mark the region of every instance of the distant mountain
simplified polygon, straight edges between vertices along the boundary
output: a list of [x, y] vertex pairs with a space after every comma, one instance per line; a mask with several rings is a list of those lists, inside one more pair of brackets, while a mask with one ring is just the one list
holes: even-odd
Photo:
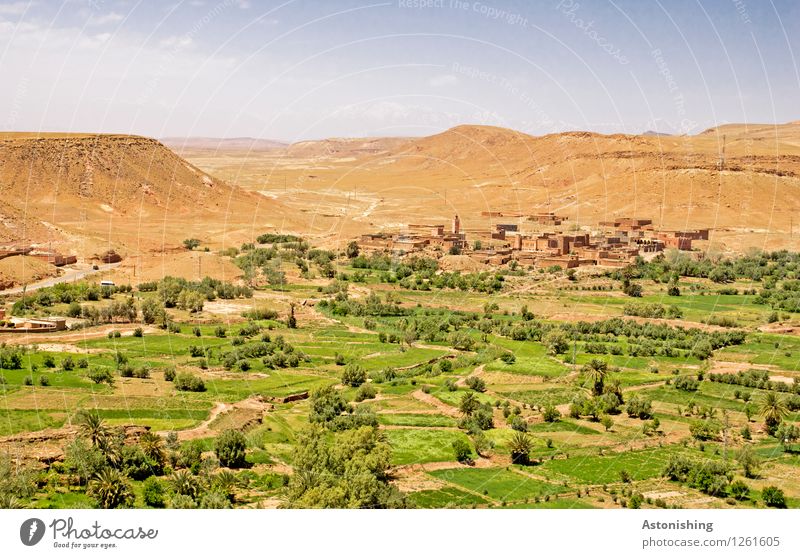
[[674, 134], [667, 133], [650, 130], [649, 130], [642, 133], [643, 136], [673, 136]]
[[187, 150], [234, 151], [254, 151], [252, 152], [279, 150], [286, 148], [288, 144], [277, 140], [254, 138], [249, 137], [227, 138], [199, 137], [168, 137], [160, 139], [162, 143], [174, 151], [180, 153]]
[[399, 137], [382, 137], [380, 138], [331, 138], [319, 140], [311, 140], [292, 143], [285, 151], [286, 157], [299, 158], [346, 158], [359, 157], [384, 153], [408, 143], [409, 138]]

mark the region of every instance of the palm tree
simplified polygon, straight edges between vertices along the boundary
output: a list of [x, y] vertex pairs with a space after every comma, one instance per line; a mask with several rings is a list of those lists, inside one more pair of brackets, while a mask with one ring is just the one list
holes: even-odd
[[597, 359], [592, 359], [588, 364], [583, 367], [583, 371], [592, 383], [592, 387], [593, 395], [598, 396], [603, 394], [604, 383], [608, 375], [608, 364], [604, 361]]
[[79, 427], [80, 431], [91, 443], [95, 447], [101, 447], [104, 443], [108, 436], [108, 430], [97, 412], [83, 410], [79, 416]]
[[89, 493], [97, 499], [98, 506], [104, 509], [111, 509], [123, 507], [130, 507], [133, 503], [135, 498], [127, 477], [118, 471], [110, 468], [106, 468], [99, 473], [94, 480], [90, 481]]
[[224, 470], [214, 475], [212, 482], [212, 487], [218, 490], [225, 495], [232, 504], [235, 500], [235, 488], [241, 484], [237, 478], [236, 475], [229, 471]]
[[763, 396], [759, 405], [759, 414], [764, 419], [768, 432], [772, 434], [787, 414], [788, 409], [784, 400], [776, 393], [772, 391], [767, 391]]
[[157, 462], [159, 465], [163, 466], [166, 460], [166, 456], [163, 441], [161, 437], [153, 432], [147, 431], [140, 436], [139, 443], [147, 456]]
[[533, 440], [527, 433], [517, 431], [512, 438], [509, 446], [511, 453], [511, 458], [513, 463], [525, 465], [529, 463], [529, 454], [533, 446]]
[[200, 493], [200, 485], [198, 479], [187, 470], [181, 470], [174, 473], [171, 478], [171, 483], [175, 492], [178, 494], [184, 495], [196, 500]]

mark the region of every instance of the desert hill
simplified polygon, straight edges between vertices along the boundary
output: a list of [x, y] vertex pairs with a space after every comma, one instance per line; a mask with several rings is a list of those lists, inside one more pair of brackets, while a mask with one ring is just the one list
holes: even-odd
[[[588, 226], [614, 217], [634, 215], [653, 219], [657, 227], [677, 229], [708, 227], [714, 229], [711, 245], [736, 251], [747, 247], [800, 249], [796, 242], [799, 225], [794, 217], [800, 207], [800, 122], [778, 125], [725, 125], [693, 136], [610, 134], [581, 131], [534, 136], [503, 128], [465, 125], [422, 138], [387, 138], [373, 150], [349, 151], [350, 158], [335, 158], [319, 150], [327, 142], [312, 142], [314, 149], [305, 150], [296, 145], [292, 156], [274, 153], [238, 158], [229, 153], [215, 159], [186, 152], [187, 158], [217, 176], [236, 178], [242, 186], [260, 191], [305, 215], [309, 230], [329, 237], [334, 243], [370, 230], [394, 228], [411, 221], [445, 221], [458, 212], [467, 227], [489, 226], [481, 211], [533, 212], [550, 210], [568, 217], [572, 226]], [[724, 165], [719, 166], [724, 136]]]
[[[218, 179], [184, 160], [158, 141], [144, 137], [120, 135], [0, 133], [0, 244], [27, 244], [78, 256], [79, 262], [112, 248], [125, 257], [122, 269], [137, 274], [154, 265], [177, 267], [183, 262], [195, 273], [199, 273], [197, 258], [181, 248], [182, 239], [192, 237], [200, 239], [203, 245], [213, 247], [236, 246], [267, 230], [283, 225], [292, 227], [292, 217], [273, 222], [281, 204], [240, 188], [233, 183]], [[230, 269], [209, 260], [205, 270], [221, 269], [230, 275]]]

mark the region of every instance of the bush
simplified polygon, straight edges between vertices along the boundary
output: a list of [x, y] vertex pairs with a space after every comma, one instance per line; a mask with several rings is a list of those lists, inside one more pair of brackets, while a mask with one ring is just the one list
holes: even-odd
[[471, 389], [477, 392], [485, 392], [487, 388], [484, 380], [476, 376], [470, 376], [465, 380], [466, 385]]
[[227, 333], [227, 332], [225, 327], [220, 325], [215, 328], [214, 332], [216, 337], [221, 338], [225, 338]]
[[629, 417], [644, 420], [651, 418], [652, 414], [652, 404], [650, 400], [634, 395], [630, 397], [626, 406], [626, 411]]
[[44, 375], [43, 375], [39, 377], [39, 385], [45, 387], [50, 385], [50, 381], [48, 376]]
[[365, 369], [362, 366], [352, 363], [346, 367], [342, 375], [342, 384], [354, 387], [358, 387], [366, 381], [367, 377]]
[[88, 378], [96, 384], [106, 383], [109, 385], [113, 385], [114, 381], [114, 377], [112, 372], [105, 368], [94, 368], [96, 369], [91, 369], [87, 375]]
[[365, 383], [361, 385], [356, 394], [355, 399], [356, 402], [360, 402], [369, 399], [373, 399], [377, 396], [377, 391], [375, 387], [370, 383]]
[[246, 463], [245, 455], [247, 443], [244, 435], [239, 430], [227, 430], [217, 437], [215, 444], [215, 451], [221, 466], [225, 467], [236, 468], [244, 467]]
[[542, 415], [545, 422], [555, 422], [559, 420], [561, 416], [560, 411], [556, 407], [551, 404], [546, 406], [543, 411]]
[[786, 502], [784, 492], [780, 489], [774, 486], [766, 486], [762, 492], [762, 499], [765, 505], [769, 507], [782, 508], [786, 508]]
[[176, 374], [176, 368], [171, 366], [164, 369], [164, 380], [168, 382], [172, 382], [175, 378]]
[[151, 476], [144, 481], [142, 487], [143, 498], [145, 505], [155, 508], [161, 508], [165, 507], [166, 502], [165, 498], [166, 494], [166, 490], [162, 482], [158, 478]]
[[143, 337], [143, 330], [141, 327], [137, 327], [133, 332], [133, 336], [135, 337], [139, 337], [139, 338]]
[[466, 441], [462, 439], [457, 439], [452, 442], [453, 449], [455, 458], [458, 462], [463, 463], [468, 463], [472, 461], [472, 450], [470, 444]]
[[73, 359], [71, 356], [67, 356], [62, 360], [61, 365], [64, 371], [70, 371], [74, 369], [75, 368], [75, 364]]
[[682, 391], [691, 392], [697, 391], [699, 386], [699, 382], [694, 378], [687, 376], [680, 376], [675, 379], [674, 384], [677, 389]]
[[749, 488], [744, 482], [740, 480], [735, 480], [729, 487], [729, 494], [736, 500], [741, 501], [747, 499], [749, 495]]
[[204, 382], [201, 378], [187, 372], [183, 372], [176, 375], [173, 382], [176, 389], [181, 391], [202, 392], [206, 390]]

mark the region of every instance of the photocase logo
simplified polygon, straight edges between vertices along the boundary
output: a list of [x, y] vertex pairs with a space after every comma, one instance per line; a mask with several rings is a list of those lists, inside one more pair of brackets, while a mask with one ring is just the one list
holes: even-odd
[[23, 522], [20, 528], [20, 538], [22, 543], [27, 546], [33, 546], [40, 542], [45, 533], [45, 523], [40, 519], [34, 517]]

